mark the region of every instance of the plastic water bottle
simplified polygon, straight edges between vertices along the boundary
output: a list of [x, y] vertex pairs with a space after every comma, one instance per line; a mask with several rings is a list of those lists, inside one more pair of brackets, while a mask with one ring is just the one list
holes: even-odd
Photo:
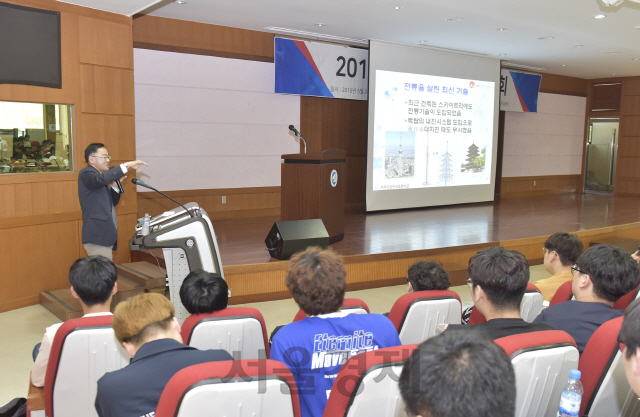
[[579, 416], [581, 401], [583, 393], [583, 387], [580, 380], [581, 376], [581, 371], [577, 370], [570, 370], [570, 377], [563, 387], [560, 401], [559, 410], [557, 416], [560, 417], [575, 417]]
[[150, 215], [147, 213], [145, 213], [145, 215], [143, 218], [143, 220], [141, 234], [144, 236], [148, 235], [150, 231], [150, 220], [151, 222]]

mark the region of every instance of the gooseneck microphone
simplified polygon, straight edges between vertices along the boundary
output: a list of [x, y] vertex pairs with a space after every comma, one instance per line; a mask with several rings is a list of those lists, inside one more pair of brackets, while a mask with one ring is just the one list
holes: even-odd
[[184, 208], [185, 210], [192, 218], [195, 217], [194, 213], [190, 212], [185, 206], [169, 196], [168, 195], [141, 181], [134, 177], [131, 181], [133, 184], [141, 186], [152, 190], [159, 193], [177, 204]]
[[295, 125], [289, 125], [289, 130], [293, 132], [296, 136], [302, 140], [304, 145], [304, 153], [308, 152], [307, 151], [307, 146], [306, 141], [296, 129], [294, 126]]

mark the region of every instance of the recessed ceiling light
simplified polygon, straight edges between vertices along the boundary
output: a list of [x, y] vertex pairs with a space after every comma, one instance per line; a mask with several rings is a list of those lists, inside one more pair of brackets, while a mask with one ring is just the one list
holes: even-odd
[[602, 14], [597, 14], [599, 15], [594, 15], [594, 18], [597, 19], [601, 19], [606, 17], [606, 15]]
[[633, 58], [630, 60], [636, 61], [640, 61], [640, 58]]
[[188, 3], [184, 0], [174, 0], [174, 3], [179, 4], [185, 4]]
[[562, 67], [566, 67], [568, 65], [564, 64], [561, 64]]
[[536, 39], [541, 40], [551, 40], [555, 38], [553, 36], [549, 36], [547, 37], [539, 37]]
[[507, 54], [505, 53], [500, 53], [502, 54], [498, 54], [498, 56], [507, 56]]
[[574, 45], [575, 48], [580, 48], [584, 47], [584, 45]]
[[320, 27], [322, 27], [326, 25], [322, 23], [318, 23], [316, 24], [315, 25], [315, 26]]
[[633, 27], [635, 28], [633, 29], [640, 30], [640, 25], [637, 25]]
[[605, 54], [618, 54], [621, 52], [617, 51], [609, 51], [605, 52]]
[[394, 6], [393, 9], [396, 10], [400, 10], [404, 7], [400, 6]]
[[448, 18], [444, 20], [451, 22], [456, 22], [464, 20], [461, 18]]
[[501, 32], [509, 30], [506, 28], [498, 28], [497, 31]]
[[618, 75], [615, 73], [610, 74], [613, 76], [614, 76]]
[[426, 40], [421, 40], [417, 43], [422, 44], [428, 43], [428, 41]]

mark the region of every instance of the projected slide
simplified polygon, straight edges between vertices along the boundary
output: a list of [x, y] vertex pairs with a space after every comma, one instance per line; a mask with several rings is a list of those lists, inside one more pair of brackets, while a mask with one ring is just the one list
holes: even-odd
[[448, 187], [491, 184], [491, 160], [494, 136], [495, 82], [376, 70], [375, 83], [375, 101], [373, 135], [372, 191], [437, 187]]

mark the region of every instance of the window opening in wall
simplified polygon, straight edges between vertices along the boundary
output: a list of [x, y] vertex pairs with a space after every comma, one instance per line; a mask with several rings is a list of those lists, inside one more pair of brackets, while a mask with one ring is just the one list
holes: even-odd
[[590, 118], [587, 135], [585, 181], [584, 192], [612, 194], [614, 190], [615, 176], [618, 142], [619, 122], [619, 118]]
[[0, 101], [0, 174], [72, 171], [72, 139], [71, 106], [58, 104], [7, 102]]

